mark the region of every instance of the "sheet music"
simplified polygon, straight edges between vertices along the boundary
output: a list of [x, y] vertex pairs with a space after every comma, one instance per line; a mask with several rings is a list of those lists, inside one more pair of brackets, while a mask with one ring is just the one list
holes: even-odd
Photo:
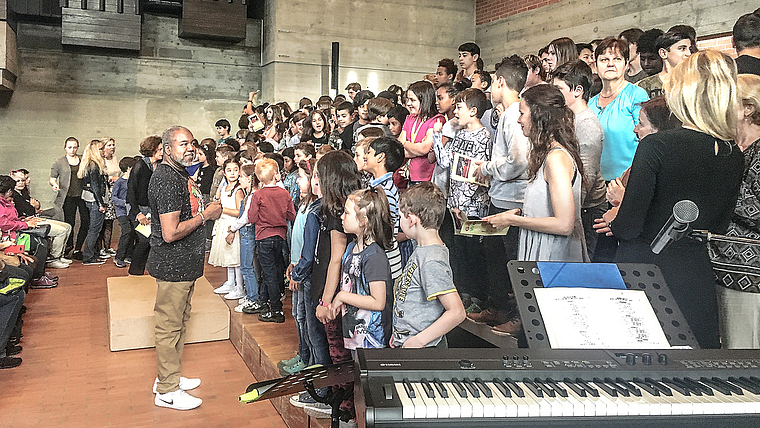
[[572, 288], [534, 288], [535, 294], [552, 348], [559, 349], [587, 348], [640, 349], [664, 349], [670, 346], [659, 322], [644, 292], [640, 290], [627, 290]]

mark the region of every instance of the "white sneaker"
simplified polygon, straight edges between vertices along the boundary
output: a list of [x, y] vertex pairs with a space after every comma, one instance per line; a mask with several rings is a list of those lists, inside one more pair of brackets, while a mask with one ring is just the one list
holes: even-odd
[[69, 267], [69, 264], [68, 264], [56, 259], [51, 261], [47, 262], [47, 266], [51, 268], [58, 269], [64, 269]]
[[246, 296], [246, 293], [243, 287], [238, 287], [233, 289], [230, 293], [225, 295], [224, 298], [228, 300], [236, 300]]
[[240, 303], [234, 309], [234, 311], [238, 313], [242, 313], [243, 312], [243, 308], [251, 306], [253, 303], [248, 300], [247, 297], [242, 297], [238, 302]]
[[197, 408], [202, 404], [202, 399], [194, 397], [179, 388], [178, 390], [163, 394], [156, 394], [154, 402], [156, 406], [169, 408], [179, 410], [191, 410]]
[[64, 263], [68, 264], [72, 264], [73, 262], [73, 260], [64, 257], [60, 257], [58, 260]]
[[227, 294], [233, 291], [234, 289], [234, 284], [232, 284], [225, 282], [219, 287], [215, 289], [214, 288], [214, 293], [219, 294]]
[[[184, 391], [191, 390], [196, 388], [201, 385], [201, 380], [197, 378], [190, 378], [180, 377], [179, 388]], [[157, 390], [158, 378], [156, 378], [154, 382], [152, 390], [154, 394], [157, 394]]]

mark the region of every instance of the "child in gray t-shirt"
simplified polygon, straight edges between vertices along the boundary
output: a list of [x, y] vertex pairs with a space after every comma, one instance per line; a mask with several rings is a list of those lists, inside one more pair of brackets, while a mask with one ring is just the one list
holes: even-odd
[[453, 283], [452, 272], [449, 263], [449, 252], [439, 237], [438, 230], [441, 226], [446, 208], [444, 195], [439, 188], [430, 182], [422, 182], [410, 188], [402, 194], [399, 203], [399, 209], [401, 228], [408, 237], [417, 241], [418, 245], [410, 257], [402, 275], [394, 284], [393, 331], [391, 347], [417, 348], [438, 346], [443, 336], [463, 321], [466, 315], [462, 302]]

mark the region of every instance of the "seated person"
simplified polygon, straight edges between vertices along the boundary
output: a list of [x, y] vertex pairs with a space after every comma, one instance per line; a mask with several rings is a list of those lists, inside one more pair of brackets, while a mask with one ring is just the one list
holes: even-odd
[[18, 345], [20, 338], [20, 315], [25, 296], [24, 285], [28, 280], [27, 272], [11, 265], [7, 265], [4, 261], [0, 260], [0, 369], [13, 368], [21, 364], [22, 360], [13, 356], [21, 352], [22, 347]]
[[[47, 217], [41, 209], [40, 203], [31, 197], [29, 187], [30, 179], [29, 172], [23, 168], [12, 172], [10, 176], [17, 182], [12, 195], [14, 204], [19, 217], [31, 217], [39, 215]], [[73, 261], [63, 257], [65, 246], [72, 229], [71, 225], [67, 223], [49, 218], [46, 218], [39, 223], [50, 225], [50, 230], [48, 236], [51, 240], [49, 259], [47, 262], [49, 267], [54, 268], [67, 268]]]

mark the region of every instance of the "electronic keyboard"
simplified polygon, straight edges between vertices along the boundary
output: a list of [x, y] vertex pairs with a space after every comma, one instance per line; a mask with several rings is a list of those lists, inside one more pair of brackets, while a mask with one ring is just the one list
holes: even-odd
[[760, 350], [634, 350], [466, 349], [357, 349], [355, 396], [358, 425], [369, 427], [585, 427], [760, 427]]

